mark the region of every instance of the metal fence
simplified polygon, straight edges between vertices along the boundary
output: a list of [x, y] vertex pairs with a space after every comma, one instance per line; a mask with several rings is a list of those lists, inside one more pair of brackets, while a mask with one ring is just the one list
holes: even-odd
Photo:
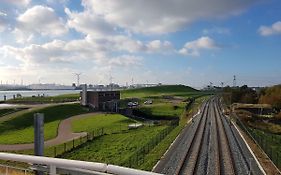
[[277, 136], [276, 134], [272, 134], [257, 130], [253, 128], [247, 126], [243, 124], [243, 122], [236, 116], [235, 115], [236, 121], [236, 122], [241, 129], [246, 132], [248, 136], [250, 136], [253, 141], [262, 149], [275, 165], [280, 171], [281, 169], [281, 150], [280, 146], [281, 142], [281, 136]]
[[62, 144], [51, 147], [48, 149], [53, 149], [53, 153], [50, 155], [48, 156], [57, 157], [61, 157], [64, 153], [69, 152], [78, 147], [79, 147], [85, 143], [93, 140], [101, 136], [109, 134], [116, 134], [128, 131], [128, 126], [121, 126], [119, 127], [114, 128], [116, 129], [108, 128], [101, 128], [94, 130], [91, 132], [87, 132], [87, 134], [86, 135], [72, 140]]
[[177, 128], [177, 125], [172, 125], [163, 130], [158, 134], [154, 137], [147, 143], [143, 146], [139, 148], [129, 157], [124, 161], [121, 164], [121, 166], [124, 166], [132, 168], [137, 168], [137, 167], [145, 162], [145, 158], [147, 154], [159, 144], [176, 126]]

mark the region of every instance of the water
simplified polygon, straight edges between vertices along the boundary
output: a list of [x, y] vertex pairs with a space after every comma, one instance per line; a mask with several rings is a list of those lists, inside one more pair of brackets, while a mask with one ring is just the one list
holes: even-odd
[[41, 95], [50, 96], [54, 96], [68, 94], [78, 93], [81, 91], [79, 90], [35, 90], [37, 91], [33, 90], [35, 91], [0, 91], [0, 101], [2, 101], [4, 100], [4, 96], [5, 94], [7, 99], [12, 99], [13, 97], [13, 95], [21, 94], [24, 97], [38, 96], [38, 94]]

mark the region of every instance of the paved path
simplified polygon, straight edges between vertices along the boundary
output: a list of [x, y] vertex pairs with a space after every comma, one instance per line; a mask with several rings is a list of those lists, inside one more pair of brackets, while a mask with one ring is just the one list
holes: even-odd
[[[44, 142], [45, 147], [47, 147], [61, 144], [74, 139], [78, 138], [82, 136], [86, 136], [88, 134], [85, 132], [77, 133], [73, 133], [71, 127], [71, 121], [74, 119], [79, 119], [84, 117], [96, 115], [101, 113], [94, 112], [96, 113], [91, 113], [74, 116], [66, 119], [60, 122], [58, 130], [58, 134], [56, 138]], [[6, 145], [0, 144], [0, 150], [3, 151], [15, 151], [32, 149], [34, 148], [34, 144], [32, 143], [28, 144], [18, 144]]]

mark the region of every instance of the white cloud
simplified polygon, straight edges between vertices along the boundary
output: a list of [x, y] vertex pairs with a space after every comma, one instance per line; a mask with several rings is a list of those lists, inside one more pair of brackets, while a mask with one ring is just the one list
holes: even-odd
[[4, 12], [0, 11], [0, 32], [2, 32], [6, 29], [7, 25], [5, 21], [5, 17], [8, 15]]
[[8, 15], [4, 12], [0, 11], [0, 16], [6, 16]]
[[260, 34], [260, 35], [264, 36], [268, 36], [277, 34], [281, 34], [281, 21], [278, 21], [276, 22], [270, 26], [261, 26], [258, 31]]
[[98, 37], [102, 37], [106, 35], [112, 35], [114, 32], [114, 27], [108, 23], [102, 18], [97, 15], [90, 12], [91, 11], [86, 11], [78, 13], [76, 12], [72, 12], [67, 8], [66, 7], [65, 12], [69, 17], [67, 24], [70, 28], [74, 28], [76, 31], [81, 32], [85, 34], [90, 34], [91, 36]]
[[6, 29], [6, 25], [3, 21], [2, 23], [0, 19], [0, 33], [4, 31]]
[[97, 14], [110, 23], [137, 33], [152, 34], [160, 34], [174, 32], [183, 29], [188, 24], [196, 20], [226, 17], [230, 15], [236, 15], [240, 13], [249, 5], [257, 1], [254, 0], [238, 0], [234, 1], [216, 0], [200, 0], [196, 1], [178, 0], [171, 1], [171, 0], [152, 1], [134, 0], [120, 0], [116, 1], [108, 0], [83, 0], [82, 3], [87, 10], [91, 10], [91, 12]]
[[163, 41], [163, 42], [159, 40], [155, 40], [153, 41], [152, 41], [147, 44], [146, 43], [147, 52], [152, 53], [158, 53], [156, 52], [163, 53], [168, 53], [173, 51], [174, 49], [172, 43], [168, 41]]
[[192, 56], [199, 56], [201, 50], [210, 50], [220, 48], [220, 47], [213, 39], [209, 37], [204, 36], [196, 40], [192, 41], [186, 43], [183, 48], [179, 50], [179, 53], [183, 55]]
[[53, 37], [58, 36], [65, 34], [68, 30], [65, 26], [61, 18], [58, 17], [53, 9], [49, 7], [37, 5], [27, 10], [22, 14], [17, 17], [17, 22], [18, 22], [17, 26], [14, 31], [15, 35], [19, 38], [21, 38], [17, 40], [20, 42], [24, 42], [26, 40], [30, 39], [31, 36], [35, 34], [39, 34], [44, 36], [48, 35]]
[[14, 5], [21, 6], [28, 6], [26, 5], [30, 4], [31, 0], [1, 0], [5, 3], [12, 4]]
[[117, 57], [111, 58], [108, 62], [108, 64], [111, 66], [118, 66], [122, 67], [133, 66], [141, 65], [142, 58], [140, 57], [139, 57], [132, 55], [122, 55]]

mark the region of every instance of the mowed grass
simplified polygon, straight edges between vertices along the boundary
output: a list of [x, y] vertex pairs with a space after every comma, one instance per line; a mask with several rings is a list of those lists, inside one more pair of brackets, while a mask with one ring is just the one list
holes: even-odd
[[12, 108], [7, 108], [3, 109], [0, 109], [0, 117], [1, 117], [8, 114], [21, 110], [22, 109]]
[[64, 105], [51, 106], [41, 109], [24, 112], [18, 115], [19, 116], [14, 116], [10, 119], [4, 121], [0, 121], [0, 144], [9, 144], [28, 143], [32, 143], [34, 138], [34, 131], [33, 127], [34, 113], [44, 113], [45, 117], [44, 122], [45, 123], [44, 128], [44, 133], [45, 141], [57, 137], [57, 131], [60, 121], [69, 117], [80, 114], [87, 113], [88, 109], [82, 107], [78, 104], [66, 104]]
[[72, 130], [75, 132], [83, 132], [81, 131], [91, 132], [94, 130], [100, 129], [101, 128], [105, 128], [105, 131], [109, 130], [113, 131], [120, 130], [126, 128], [128, 128], [128, 124], [133, 123], [135, 123], [135, 121], [124, 116], [119, 114], [98, 114], [96, 115], [88, 116], [83, 118], [72, 120]]
[[154, 137], [161, 131], [165, 129], [168, 126], [154, 126], [148, 127], [149, 126], [134, 130], [130, 130], [126, 133], [106, 135], [98, 138], [70, 152], [63, 155], [62, 157], [67, 159], [71, 159], [87, 161], [107, 163], [111, 164], [120, 165], [125, 161], [139, 148], [145, 145]]
[[184, 111], [185, 103], [179, 102], [181, 103], [174, 104], [170, 102], [161, 102], [163, 103], [159, 103], [150, 105], [145, 105], [139, 108], [138, 110], [148, 115], [151, 115], [156, 117], [159, 116], [167, 116], [171, 117], [175, 116], [176, 117], [180, 116], [183, 112]]
[[75, 94], [66, 94], [55, 96], [37, 97], [25, 97], [13, 99], [8, 100], [8, 103], [23, 103], [27, 104], [38, 103], [55, 103], [70, 102], [77, 101], [79, 98], [79, 93]]
[[196, 94], [201, 92], [188, 86], [180, 85], [163, 85], [161, 86], [149, 87], [134, 89], [125, 90], [121, 91], [121, 98], [133, 98], [131, 97], [140, 98], [152, 96], [171, 95], [178, 95], [182, 96]]

